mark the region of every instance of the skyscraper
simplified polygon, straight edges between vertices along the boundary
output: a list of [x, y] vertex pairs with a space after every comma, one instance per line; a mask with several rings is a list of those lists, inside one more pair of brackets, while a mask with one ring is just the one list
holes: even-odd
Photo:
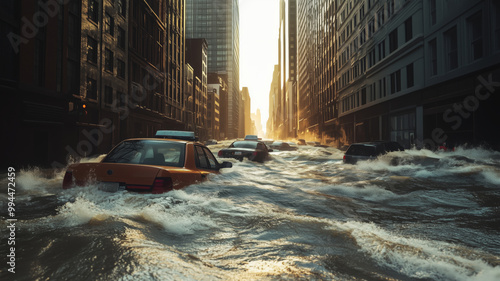
[[234, 138], [238, 137], [239, 129], [239, 9], [238, 0], [186, 0], [186, 38], [205, 38], [208, 43], [208, 72], [215, 73], [228, 76], [228, 95], [227, 106], [220, 106], [228, 109], [227, 115], [221, 112], [221, 116], [228, 116], [227, 127], [221, 127], [221, 137]]

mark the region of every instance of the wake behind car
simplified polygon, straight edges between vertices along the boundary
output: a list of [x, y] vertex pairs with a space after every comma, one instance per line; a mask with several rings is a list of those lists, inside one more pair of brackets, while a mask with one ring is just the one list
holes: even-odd
[[404, 151], [404, 147], [398, 143], [393, 141], [373, 141], [375, 142], [355, 143], [351, 144], [347, 150], [343, 158], [344, 163], [354, 164], [360, 160], [365, 160], [374, 159], [381, 155], [394, 151]]
[[210, 173], [218, 173], [220, 169], [232, 167], [230, 162], [219, 163], [209, 149], [204, 145], [195, 141], [194, 133], [177, 131], [158, 131], [155, 138], [139, 138], [126, 140], [118, 144], [100, 163], [83, 163], [73, 164], [68, 167], [63, 182], [63, 190], [76, 186], [82, 186], [92, 183], [96, 183], [99, 189], [112, 192], [123, 190], [150, 193], [161, 193], [176, 189], [180, 189], [192, 184], [205, 180]]
[[228, 148], [222, 149], [217, 153], [220, 158], [233, 158], [237, 159], [241, 161], [245, 158], [247, 158], [252, 161], [262, 162], [268, 158], [270, 150], [268, 148], [263, 142], [259, 141], [234, 141]]

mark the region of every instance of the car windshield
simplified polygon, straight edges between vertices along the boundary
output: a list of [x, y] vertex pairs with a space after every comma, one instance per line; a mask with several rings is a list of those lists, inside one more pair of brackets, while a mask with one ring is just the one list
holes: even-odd
[[107, 163], [123, 163], [134, 164], [155, 165], [179, 167], [183, 167], [185, 159], [185, 143], [170, 141], [146, 140], [131, 140], [122, 142], [107, 155], [102, 162]]
[[253, 149], [257, 148], [257, 144], [260, 142], [252, 141], [236, 141], [238, 142], [233, 142], [230, 146], [230, 147], [239, 148], [249, 148]]
[[351, 145], [347, 151], [346, 154], [348, 155], [367, 156], [375, 156], [377, 155], [375, 146], [361, 145]]

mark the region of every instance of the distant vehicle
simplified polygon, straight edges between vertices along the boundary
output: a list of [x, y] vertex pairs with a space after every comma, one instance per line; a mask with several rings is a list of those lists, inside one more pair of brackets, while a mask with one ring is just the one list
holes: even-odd
[[263, 142], [268, 146], [270, 146], [273, 142], [274, 144], [274, 140], [270, 139], [264, 139], [260, 140]]
[[112, 192], [123, 190], [145, 193], [160, 193], [183, 188], [194, 183], [205, 180], [210, 173], [218, 173], [220, 169], [232, 167], [232, 163], [228, 162], [219, 163], [209, 149], [202, 144], [195, 141], [194, 133], [185, 132], [159, 131], [155, 138], [144, 138], [128, 139], [121, 142], [99, 163], [80, 163], [70, 165], [65, 174], [63, 182], [63, 189], [95, 183], [99, 189]]
[[204, 142], [206, 143], [203, 144], [208, 145], [214, 145], [218, 143], [217, 140], [213, 139], [210, 139]]
[[244, 140], [255, 141], [257, 141], [262, 140], [256, 135], [246, 135]]
[[270, 148], [274, 150], [285, 151], [294, 151], [298, 149], [298, 147], [290, 145], [290, 143], [281, 141], [275, 141], [274, 143], [270, 145]]
[[354, 164], [360, 160], [365, 160], [374, 159], [381, 155], [394, 151], [404, 151], [404, 147], [399, 144], [399, 143], [391, 141], [373, 141], [375, 142], [355, 143], [350, 145], [345, 154], [343, 158], [344, 163]]
[[317, 147], [329, 147], [326, 145], [324, 145], [319, 142], [315, 141], [311, 141], [306, 143], [308, 144], [306, 145]]
[[298, 140], [297, 144], [300, 145], [307, 145], [306, 141], [303, 139], [298, 139]]
[[218, 156], [222, 158], [233, 158], [237, 159], [241, 161], [245, 158], [247, 158], [252, 161], [262, 162], [268, 158], [269, 154], [272, 150], [267, 147], [263, 142], [259, 141], [251, 141], [246, 140], [242, 141], [236, 141], [231, 144], [228, 148], [222, 149], [218, 152]]

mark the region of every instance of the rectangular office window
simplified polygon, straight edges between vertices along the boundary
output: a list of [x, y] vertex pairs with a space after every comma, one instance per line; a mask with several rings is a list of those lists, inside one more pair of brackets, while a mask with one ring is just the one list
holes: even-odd
[[113, 72], [114, 64], [114, 54], [110, 49], [106, 48], [105, 51], [105, 70], [111, 72]]
[[470, 50], [471, 60], [475, 60], [479, 59], [483, 57], [483, 35], [482, 16], [480, 11], [467, 20], [468, 30], [468, 35], [470, 42]]
[[453, 27], [444, 33], [445, 52], [446, 56], [445, 58], [446, 60], [446, 64], [447, 70], [451, 70], [457, 68], [458, 66], [458, 48], [457, 31], [457, 27]]
[[398, 70], [394, 72], [393, 72], [390, 77], [391, 77], [391, 94], [401, 91], [401, 72], [402, 71]]
[[430, 23], [431, 25], [435, 25], [437, 20], [437, 13], [436, 0], [429, 0], [429, 7]]
[[367, 100], [366, 93], [366, 87], [363, 87], [361, 90], [361, 103], [362, 105], [366, 104]]
[[105, 16], [105, 31], [112, 36], [114, 36], [114, 18], [108, 13], [106, 13]]
[[392, 17], [394, 15], [395, 9], [395, 0], [389, 0], [387, 4], [387, 12], [388, 10], [387, 17], [388, 19]]
[[111, 87], [107, 86], [105, 86], [104, 93], [104, 100], [105, 104], [111, 105], [113, 102], [113, 89]]
[[377, 18], [378, 28], [381, 28], [383, 25], [385, 21], [384, 22], [385, 18], [384, 17], [385, 11], [383, 6], [382, 8], [378, 10], [377, 14]]
[[364, 27], [363, 30], [362, 28], [359, 36], [360, 44], [359, 42], [360, 46], [364, 44], [366, 40], [366, 33]]
[[118, 27], [118, 47], [122, 48], [120, 49], [125, 49], [126, 45], [126, 35], [125, 30], [120, 27]]
[[412, 16], [410, 18], [406, 20], [404, 24], [405, 26], [405, 42], [406, 42], [410, 41], [413, 37]]
[[98, 44], [96, 40], [89, 36], [87, 38], [87, 61], [94, 63], [97, 63], [97, 56]]
[[414, 64], [412, 63], [406, 66], [407, 88], [413, 87], [414, 85]]
[[396, 27], [389, 35], [389, 52], [391, 53], [397, 49], [398, 47], [398, 38], [397, 29]]
[[94, 79], [87, 77], [86, 94], [86, 98], [90, 99], [97, 100], [97, 81]]
[[364, 18], [365, 14], [364, 4], [361, 4], [360, 11], [359, 9], [360, 21]]
[[373, 66], [374, 64], [375, 66], [376, 60], [375, 49], [371, 49], [369, 52], [369, 68]]
[[125, 66], [125, 62], [119, 59], [117, 59], [117, 76], [121, 78], [125, 78], [126, 67]]
[[368, 38], [371, 38], [375, 32], [375, 22], [373, 18], [368, 22]]
[[378, 53], [379, 61], [385, 58], [385, 40], [382, 41], [382, 42], [378, 44], [377, 49], [378, 47]]
[[126, 7], [127, 9], [126, 5], [127, 1], [125, 0], [117, 0], [118, 10], [120, 14], [124, 17], [126, 17], [126, 10], [127, 12]]
[[97, 0], [89, 0], [88, 3], [88, 18], [94, 22], [97, 23], [98, 21], [99, 9], [99, 5]]
[[431, 76], [436, 75], [437, 75], [437, 41], [436, 39], [432, 39], [434, 40], [429, 41], [429, 46], [430, 64], [430, 68]]
[[386, 96], [386, 79], [385, 77], [379, 80], [379, 97], [381, 98]]

